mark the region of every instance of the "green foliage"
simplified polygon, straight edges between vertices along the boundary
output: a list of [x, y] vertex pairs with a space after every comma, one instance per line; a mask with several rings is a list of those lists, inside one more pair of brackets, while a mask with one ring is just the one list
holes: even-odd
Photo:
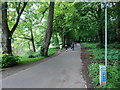
[[[120, 74], [120, 67], [119, 69], [120, 62], [119, 64], [120, 59], [119, 61], [120, 57], [119, 59], [120, 54], [120, 50], [118, 49], [108, 48], [108, 59], [107, 74], [107, 85], [103, 87], [104, 86], [99, 86], [99, 65], [100, 65], [102, 64], [98, 64], [96, 61], [96, 63], [92, 63], [90, 64], [88, 70], [89, 68], [89, 74], [92, 79], [93, 82], [96, 88], [118, 88], [120, 85], [120, 76], [119, 78]], [[93, 44], [89, 43], [91, 44], [87, 43], [84, 43], [82, 44], [86, 46], [84, 47], [91, 47], [87, 50], [90, 51], [92, 51], [94, 56], [91, 60], [93, 60], [97, 61], [98, 59], [103, 61], [104, 59], [104, 55], [105, 49], [101, 49], [96, 47], [95, 49], [93, 46], [98, 44]], [[110, 46], [115, 46], [111, 44], [110, 44]]]
[[97, 44], [95, 43], [82, 43], [82, 45], [86, 46], [84, 47], [93, 48], [97, 48]]
[[97, 86], [99, 83], [99, 64], [90, 64], [89, 67], [89, 74], [92, 79], [93, 83]]
[[[105, 56], [105, 49], [103, 49], [97, 48], [97, 44], [93, 43], [81, 43], [86, 47], [92, 48], [87, 50], [88, 51], [92, 51], [94, 56], [96, 56], [91, 59], [95, 60], [97, 59], [100, 60], [104, 60]], [[108, 48], [108, 60], [114, 62], [120, 62], [120, 50], [118, 49]], [[108, 43], [108, 46], [120, 45], [118, 44], [111, 44], [109, 45]]]
[[109, 43], [108, 48], [115, 48], [120, 49], [120, 44], [116, 43], [112, 43], [114, 44], [110, 44]]
[[90, 49], [87, 51], [93, 51], [93, 55], [96, 57], [93, 57], [94, 60], [99, 59], [103, 60], [105, 56], [105, 53], [104, 55], [105, 50], [103, 49], [98, 49], [100, 48], [96, 49]]
[[50, 56], [56, 53], [57, 52], [56, 48], [49, 48], [48, 55], [49, 56]]
[[27, 52], [28, 58], [33, 58], [41, 56], [40, 51], [34, 52], [31, 50]]
[[114, 81], [115, 85], [118, 81], [119, 83], [120, 78], [120, 68], [116, 65], [110, 66], [112, 65], [108, 65], [107, 68], [107, 75], [108, 79], [107, 77], [108, 80], [107, 80], [109, 83], [113, 83]]
[[111, 89], [111, 88], [116, 90], [115, 88], [117, 88], [117, 89], [118, 90], [119, 89], [112, 83], [107, 83], [107, 85], [105, 86], [99, 86], [95, 88], [101, 88], [106, 90], [110, 90], [108, 89], [112, 90]]
[[17, 63], [21, 64], [25, 64], [28, 63], [33, 62], [44, 59], [46, 57], [38, 56], [40, 57], [28, 58], [28, 56], [22, 56], [19, 62]]
[[[97, 86], [97, 88], [119, 88], [120, 82], [120, 76], [119, 78], [120, 74], [120, 68], [118, 66], [114, 66], [108, 65], [107, 68], [107, 85], [102, 87], [103, 86]], [[94, 67], [93, 66], [93, 68], [94, 68]]]
[[118, 49], [108, 49], [108, 60], [115, 62], [120, 62], [120, 50]]
[[119, 83], [120, 79], [119, 75], [120, 77], [120, 68], [118, 66], [114, 66], [108, 65], [107, 68], [107, 85], [103, 87], [101, 86], [99, 86], [99, 65], [101, 64], [90, 64], [89, 67], [89, 74], [92, 79], [93, 82], [97, 89], [98, 88], [119, 88], [117, 86]]
[[[108, 49], [108, 60], [114, 62], [120, 62], [120, 50], [118, 49]], [[104, 60], [105, 56], [105, 49], [99, 49], [95, 48], [97, 49], [90, 49], [87, 51], [92, 51], [94, 56], [96, 57], [93, 57], [93, 60], [97, 60], [95, 59], [101, 60], [99, 59]]]
[[[31, 51], [27, 52], [27, 54], [23, 56], [21, 56], [21, 58], [18, 63], [21, 64], [23, 64], [33, 62], [44, 59], [45, 58], [47, 57], [45, 57], [40, 55], [40, 51], [36, 52], [34, 52], [30, 50]], [[49, 48], [48, 55], [51, 56], [57, 52], [58, 51], [54, 48]], [[31, 55], [32, 58], [30, 58]]]
[[0, 71], [4, 71], [6, 69], [0, 68]]
[[9, 54], [3, 54], [2, 59], [2, 67], [10, 67], [15, 65], [18, 64], [19, 59], [20, 60], [18, 56], [14, 56]]

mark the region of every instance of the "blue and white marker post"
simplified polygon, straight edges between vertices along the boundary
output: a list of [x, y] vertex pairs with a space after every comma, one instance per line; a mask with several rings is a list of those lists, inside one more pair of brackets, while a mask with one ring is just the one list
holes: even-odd
[[106, 0], [103, 4], [102, 2], [102, 8], [106, 9], [105, 10], [105, 65], [101, 65], [99, 66], [100, 68], [100, 72], [99, 70], [100, 74], [100, 84], [101, 86], [105, 86], [107, 81], [107, 74], [106, 70], [107, 64], [107, 5]]

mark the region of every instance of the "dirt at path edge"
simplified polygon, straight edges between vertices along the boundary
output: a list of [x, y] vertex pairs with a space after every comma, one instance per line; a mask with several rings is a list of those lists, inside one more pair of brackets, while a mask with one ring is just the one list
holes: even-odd
[[93, 86], [91, 78], [89, 77], [88, 68], [89, 64], [91, 63], [89, 59], [89, 58], [91, 54], [91, 52], [85, 51], [88, 49], [82, 45], [81, 46], [81, 57], [83, 65], [82, 68], [82, 73], [83, 77], [86, 81], [87, 86], [88, 90], [90, 88], [94, 88], [94, 86]]

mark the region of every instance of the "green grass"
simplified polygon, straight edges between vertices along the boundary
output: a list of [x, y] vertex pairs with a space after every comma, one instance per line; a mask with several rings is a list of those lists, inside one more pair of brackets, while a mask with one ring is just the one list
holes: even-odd
[[30, 58], [23, 56], [25, 57], [21, 57], [20, 61], [18, 61], [19, 64], [23, 64], [33, 62], [46, 58], [41, 56], [39, 57], [34, 58]]
[[[108, 51], [108, 61], [117, 62], [119, 62], [120, 56], [120, 49], [113, 49], [109, 48]], [[89, 49], [86, 51], [92, 51], [94, 56], [96, 56], [92, 59], [94, 60], [99, 59], [104, 60], [105, 56], [105, 49], [102, 49], [96, 48], [94, 49]]]
[[89, 69], [89, 76], [91, 77], [95, 87], [98, 88], [120, 88], [119, 84], [120, 86], [120, 78], [119, 75], [120, 77], [119, 67], [115, 65], [114, 66], [108, 65], [107, 68], [107, 85], [103, 87], [99, 85], [99, 65], [103, 65], [101, 64], [90, 64], [89, 67], [88, 71]]
[[94, 56], [96, 57], [93, 57], [93, 60], [100, 59], [104, 59], [104, 49], [98, 49], [100, 48], [96, 49], [98, 48], [94, 49], [89, 49], [86, 51], [92, 51]]
[[56, 53], [57, 52], [56, 48], [50, 48], [48, 52], [48, 56], [50, 56]]
[[[104, 60], [105, 56], [105, 50], [106, 49], [102, 48], [103, 49], [97, 48], [97, 44], [93, 43], [90, 43], [90, 46], [89, 43], [84, 43], [82, 44], [86, 47], [90, 47], [92, 49], [87, 49], [87, 51], [92, 51], [94, 56], [96, 57], [92, 58], [94, 60], [99, 59]], [[119, 61], [120, 55], [120, 49], [108, 48], [108, 61], [117, 62]], [[114, 45], [109, 44], [112, 46]], [[108, 44], [108, 46], [109, 46], [109, 45]], [[93, 49], [93, 47], [94, 47], [94, 48]]]
[[6, 69], [4, 68], [0, 68], [0, 71], [4, 71]]
[[84, 47], [96, 48], [97, 48], [97, 43], [82, 43], [82, 45], [86, 46]]
[[[32, 53], [32, 55], [36, 57], [32, 58], [29, 58], [29, 54], [26, 55], [21, 57], [20, 61], [18, 61], [19, 64], [23, 64], [33, 62], [44, 59], [45, 58], [47, 57], [41, 56], [39, 52], [35, 52], [37, 53]], [[51, 56], [57, 52], [56, 48], [49, 48], [48, 55], [49, 56]]]
[[[35, 62], [35, 61], [41, 60], [47, 57], [41, 56], [40, 51], [37, 52], [30, 51], [26, 53], [26, 55], [23, 56], [18, 56], [18, 61], [17, 62], [18, 64], [26, 64], [26, 63]], [[57, 52], [57, 49], [56, 48], [49, 48], [49, 50], [48, 50], [48, 56], [51, 56]], [[2, 68], [2, 63], [1, 63], [2, 62], [2, 57], [0, 58], [0, 64]], [[0, 69], [1, 72], [3, 69]], [[9, 64], [8, 62], [6, 62], [6, 65], [7, 63]], [[8, 56], [6, 58], [9, 58]], [[12, 57], [14, 57], [13, 55]], [[14, 60], [12, 59], [12, 60]], [[11, 56], [10, 56], [11, 57]], [[10, 58], [11, 59], [11, 58]], [[9, 59], [8, 59], [9, 60]], [[7, 66], [6, 67], [7, 67]]]
[[[94, 84], [96, 88], [120, 88], [120, 64], [117, 62], [120, 62], [120, 49], [117, 48], [119, 47], [115, 47], [115, 45], [120, 46], [116, 44], [110, 44], [108, 49], [108, 62], [110, 62], [110, 64], [108, 64], [107, 69], [107, 85], [103, 87], [99, 86], [99, 65], [103, 64], [105, 63], [99, 63], [101, 64], [97, 63], [91, 63], [88, 68], [89, 72], [89, 76], [91, 77]], [[94, 53], [91, 53], [95, 56], [89, 59], [91, 60], [95, 60], [93, 61], [101, 60], [103, 61], [105, 57], [104, 58], [105, 50], [106, 49], [101, 48], [103, 49], [97, 48], [97, 44], [95, 43], [84, 43], [82, 44], [86, 47], [90, 47], [91, 48], [87, 49], [87, 51], [91, 51]], [[113, 48], [114, 47], [116, 48]]]

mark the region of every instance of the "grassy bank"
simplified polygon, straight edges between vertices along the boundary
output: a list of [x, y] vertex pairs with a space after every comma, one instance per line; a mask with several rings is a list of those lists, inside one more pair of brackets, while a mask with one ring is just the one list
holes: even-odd
[[[45, 58], [47, 57], [45, 57], [40, 55], [40, 52], [29, 52], [29, 53], [23, 56], [22, 56], [18, 62], [19, 64], [23, 64], [31, 62], [33, 62], [44, 59]], [[48, 56], [51, 56], [57, 52], [56, 48], [49, 48], [48, 52]]]
[[[114, 45], [116, 44], [112, 44], [108, 45], [109, 49], [108, 47], [108, 59], [107, 74], [107, 85], [103, 87], [100, 86], [99, 83], [99, 65], [104, 65], [104, 54], [105, 50], [104, 48], [100, 49], [102, 48], [97, 48], [97, 44], [95, 43], [82, 43], [84, 46], [88, 48], [87, 51], [91, 51], [92, 53], [91, 57], [88, 59], [92, 62], [91, 63], [88, 68], [89, 70], [89, 76], [91, 77], [95, 87], [97, 88], [120, 88], [120, 76], [119, 78], [120, 74], [120, 49], [119, 49]], [[117, 46], [119, 46], [118, 44]]]
[[[0, 63], [1, 67], [4, 67], [1, 69], [0, 70], [1, 72], [3, 69], [3, 68], [9, 67], [13, 66], [17, 64], [24, 64], [28, 63], [33, 62], [44, 59], [45, 58], [47, 57], [41, 56], [40, 51], [36, 52], [31, 51], [27, 52], [24, 56], [13, 56], [9, 54], [3, 54], [2, 59], [0, 62], [3, 62], [1, 63]], [[48, 56], [51, 56], [57, 52], [57, 49], [55, 48], [49, 48], [48, 52]]]

